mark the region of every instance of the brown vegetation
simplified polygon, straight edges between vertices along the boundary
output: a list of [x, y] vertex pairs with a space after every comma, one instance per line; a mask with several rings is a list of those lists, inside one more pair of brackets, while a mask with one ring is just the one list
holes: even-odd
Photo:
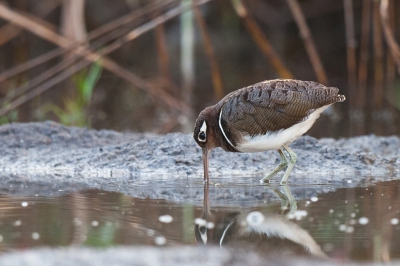
[[[196, 112], [215, 102], [230, 91], [267, 79], [282, 78], [293, 78], [318, 81], [327, 85], [339, 87], [349, 100], [346, 107], [324, 122], [324, 133], [310, 132], [318, 136], [344, 136], [370, 133], [387, 134], [399, 134], [398, 121], [400, 105], [400, 48], [396, 38], [399, 34], [400, 20], [395, 17], [395, 10], [400, 10], [400, 3], [393, 0], [345, 0], [341, 1], [297, 0], [278, 1], [240, 0], [206, 0], [128, 1], [82, 0], [78, 1], [64, 0], [11, 0], [0, 3], [0, 87], [2, 121], [28, 121], [48, 119], [67, 121], [66, 123], [121, 130], [165, 132], [191, 129]], [[94, 63], [98, 64], [106, 71], [91, 72], [89, 67]], [[64, 120], [59, 117], [85, 116], [85, 120]], [[78, 94], [84, 94], [91, 100], [75, 104], [82, 98]], [[334, 121], [340, 122], [342, 126], [332, 127]], [[347, 123], [349, 130], [343, 130], [343, 121]], [[180, 29], [187, 35], [182, 37]], [[185, 17], [190, 11], [194, 14]]]

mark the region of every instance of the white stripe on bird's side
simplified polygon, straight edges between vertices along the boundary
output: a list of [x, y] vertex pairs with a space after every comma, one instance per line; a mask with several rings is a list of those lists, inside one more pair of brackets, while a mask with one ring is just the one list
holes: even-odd
[[249, 153], [256, 152], [260, 152], [268, 150], [273, 150], [280, 149], [284, 144], [289, 145], [296, 139], [300, 136], [307, 132], [315, 122], [322, 112], [330, 105], [326, 105], [317, 109], [313, 112], [304, 120], [286, 129], [280, 130], [276, 132], [268, 132], [264, 135], [250, 136], [244, 136], [245, 140], [237, 145], [236, 149], [241, 152]]
[[225, 139], [234, 149], [235, 147], [228, 138], [225, 133], [223, 128], [221, 124], [221, 120], [223, 108], [225, 106], [223, 106], [220, 111], [219, 120], [219, 127], [221, 131], [222, 132]]

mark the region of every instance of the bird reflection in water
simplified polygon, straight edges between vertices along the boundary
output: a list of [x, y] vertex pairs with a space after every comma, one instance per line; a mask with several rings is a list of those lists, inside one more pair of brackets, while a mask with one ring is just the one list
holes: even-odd
[[211, 245], [218, 245], [221, 247], [253, 251], [265, 256], [290, 258], [299, 257], [311, 257], [323, 259], [328, 258], [308, 232], [290, 220], [288, 217], [295, 215], [297, 211], [297, 204], [288, 186], [283, 186], [284, 193], [277, 188], [270, 188], [280, 198], [282, 213], [276, 214], [256, 211], [234, 212], [215, 212], [211, 213], [210, 209], [209, 192], [209, 184], [205, 182], [204, 189], [203, 210], [201, 220], [199, 217], [195, 222], [195, 236], [198, 244]]

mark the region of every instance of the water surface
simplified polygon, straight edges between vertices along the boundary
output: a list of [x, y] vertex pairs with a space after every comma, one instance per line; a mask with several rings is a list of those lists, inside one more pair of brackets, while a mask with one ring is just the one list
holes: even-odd
[[[76, 245], [103, 247], [118, 245], [179, 246], [186, 245], [212, 245], [246, 251], [251, 250], [268, 257], [311, 257], [325, 259], [329, 258], [339, 261], [388, 261], [400, 258], [400, 181], [389, 181], [357, 187], [346, 184], [336, 187], [332, 184], [326, 185], [291, 185], [286, 187], [277, 185], [263, 186], [256, 184], [240, 184], [217, 180], [209, 186], [204, 186], [200, 181], [183, 180], [159, 181], [158, 186], [165, 186], [173, 192], [173, 185], [197, 193], [200, 198], [179, 199], [175, 200], [135, 198], [126, 194], [99, 190], [88, 190], [50, 197], [38, 196], [23, 197], [7, 194], [0, 194], [0, 247], [3, 252], [13, 249], [17, 250], [45, 246], [54, 247]], [[253, 191], [262, 189], [265, 193], [252, 199], [240, 200]], [[144, 191], [148, 189], [149, 184], [142, 187]], [[222, 191], [234, 191], [233, 195]]]

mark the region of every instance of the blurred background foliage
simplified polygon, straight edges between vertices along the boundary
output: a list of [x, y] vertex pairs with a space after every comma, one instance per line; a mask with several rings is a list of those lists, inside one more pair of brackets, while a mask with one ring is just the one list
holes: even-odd
[[0, 2], [0, 122], [54, 120], [69, 125], [147, 132], [165, 133], [176, 131], [190, 132], [198, 112], [233, 90], [268, 79], [293, 78], [318, 81], [326, 85], [338, 87], [347, 97], [345, 104], [337, 104], [322, 116], [310, 132], [315, 137], [340, 137], [373, 133], [381, 135], [400, 134], [400, 49], [398, 43], [400, 32], [400, 1], [389, 0], [157, 0], [9, 0]]

